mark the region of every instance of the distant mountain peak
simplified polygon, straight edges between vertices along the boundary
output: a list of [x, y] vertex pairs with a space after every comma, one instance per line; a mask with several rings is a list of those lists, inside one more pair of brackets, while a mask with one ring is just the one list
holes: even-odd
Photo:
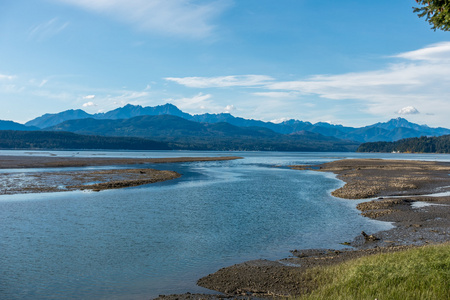
[[24, 125], [29, 126], [34, 126], [42, 128], [53, 126], [68, 120], [81, 119], [92, 117], [93, 116], [80, 109], [71, 109], [59, 113], [53, 114], [45, 114], [39, 117], [29, 121]]
[[173, 104], [169, 103], [165, 103], [167, 104], [159, 105], [158, 106], [168, 107], [172, 107], [178, 109], [178, 107]]
[[407, 119], [400, 117], [396, 117], [398, 118], [394, 118], [388, 121], [387, 123], [398, 123], [402, 124], [400, 123], [405, 123], [409, 124], [412, 123], [407, 120]]
[[56, 114], [46, 114], [26, 123], [26, 125], [33, 125], [42, 129], [54, 126], [69, 120], [84, 119], [90, 118], [100, 120], [127, 120], [135, 117], [148, 116], [160, 116], [167, 115], [180, 117], [186, 120], [202, 123], [216, 124], [217, 123], [227, 123], [235, 126], [248, 128], [253, 127], [257, 127], [269, 129], [275, 132], [288, 135], [293, 133], [298, 137], [310, 132], [330, 137], [361, 142], [374, 141], [390, 141], [417, 136], [438, 136], [446, 134], [450, 134], [450, 130], [445, 128], [431, 128], [425, 125], [420, 125], [410, 122], [402, 117], [393, 118], [386, 122], [377, 123], [366, 127], [356, 128], [322, 122], [314, 123], [292, 119], [284, 121], [280, 123], [269, 122], [232, 116], [230, 113], [208, 113], [192, 115], [184, 112], [172, 103], [166, 103], [161, 105], [144, 107], [140, 105], [129, 104], [104, 113], [89, 114], [80, 109], [72, 109]]

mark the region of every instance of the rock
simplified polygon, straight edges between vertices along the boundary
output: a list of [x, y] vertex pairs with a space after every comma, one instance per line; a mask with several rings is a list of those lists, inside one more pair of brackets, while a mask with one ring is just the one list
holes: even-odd
[[364, 237], [366, 241], [375, 241], [380, 239], [378, 238], [377, 237], [373, 235], [369, 235], [363, 231], [361, 233]]

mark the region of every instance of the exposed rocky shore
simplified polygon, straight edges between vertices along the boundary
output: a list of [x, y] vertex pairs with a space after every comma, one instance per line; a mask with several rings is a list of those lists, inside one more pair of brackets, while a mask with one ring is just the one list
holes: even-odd
[[31, 155], [25, 156], [0, 156], [0, 169], [25, 168], [49, 168], [72, 167], [101, 166], [130, 165], [156, 163], [175, 163], [190, 162], [213, 161], [220, 161], [240, 159], [243, 157], [232, 156], [218, 157], [185, 157], [163, 158], [119, 158], [97, 157], [74, 157], [52, 156], [35, 156]]
[[450, 191], [450, 163], [367, 159], [353, 159], [351, 160], [342, 160], [315, 166], [290, 166], [294, 169], [302, 170], [306, 169], [334, 173], [346, 183], [343, 187], [333, 192], [333, 196], [349, 199], [359, 199], [376, 198], [366, 202], [360, 203], [357, 207], [365, 217], [391, 222], [395, 225], [394, 229], [375, 233], [363, 233], [352, 241], [342, 241], [354, 248], [347, 250], [320, 249], [316, 250], [292, 250], [293, 257], [276, 261], [256, 260], [224, 268], [199, 280], [198, 284], [203, 287], [222, 292], [224, 295], [196, 295], [188, 294], [180, 295], [160, 296], [159, 299], [257, 299], [301, 295], [316, 289], [316, 284], [313, 277], [305, 275], [305, 270], [318, 266], [330, 265], [371, 254], [399, 251], [421, 245], [450, 241], [450, 195], [426, 196], [429, 194]]
[[26, 193], [57, 192], [79, 190], [88, 190], [99, 191], [107, 189], [115, 189], [142, 185], [174, 179], [182, 175], [173, 171], [159, 170], [148, 168], [138, 168], [95, 170], [71, 171], [48, 171], [44, 168], [55, 168], [100, 166], [129, 165], [133, 166], [151, 163], [173, 163], [207, 161], [220, 161], [236, 159], [241, 157], [191, 157], [169, 158], [141, 158], [137, 159], [131, 158], [98, 158], [25, 156], [0, 156], [0, 169], [9, 169], [42, 168], [44, 171], [32, 172], [0, 172], [0, 195]]
[[427, 161], [412, 161], [369, 159], [348, 159], [336, 161], [315, 166], [291, 166], [292, 168], [301, 170], [308, 169], [326, 172], [332, 172], [336, 174], [338, 178], [346, 183], [343, 187], [332, 192], [332, 195], [338, 197], [346, 199], [363, 199], [375, 197], [392, 196], [421, 195], [450, 190], [450, 163]]
[[37, 193], [48, 192], [58, 192], [80, 190], [86, 190], [99, 191], [109, 189], [113, 189], [136, 186], [158, 182], [174, 179], [181, 176], [179, 173], [172, 171], [150, 169], [124, 169], [77, 171], [53, 172], [12, 173], [0, 173], [0, 195], [11, 194]]

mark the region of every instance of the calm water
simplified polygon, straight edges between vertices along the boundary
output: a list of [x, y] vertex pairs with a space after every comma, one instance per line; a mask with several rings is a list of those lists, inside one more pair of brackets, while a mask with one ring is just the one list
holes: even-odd
[[[163, 293], [209, 292], [195, 285], [196, 280], [225, 266], [253, 259], [277, 259], [290, 256], [289, 250], [305, 248], [342, 248], [341, 242], [350, 241], [363, 230], [370, 232], [387, 229], [391, 225], [362, 218], [355, 208], [356, 202], [337, 199], [330, 196], [330, 192], [343, 184], [332, 175], [309, 171], [297, 171], [281, 167], [291, 164], [308, 164], [326, 162], [342, 158], [367, 157], [438, 160], [450, 161], [449, 155], [376, 155], [348, 153], [316, 153], [178, 152], [52, 152], [51, 155], [72, 156], [155, 157], [231, 155], [238, 155], [246, 158], [237, 161], [149, 165], [154, 168], [175, 170], [183, 174], [180, 179], [141, 187], [99, 192], [70, 192], [46, 194], [0, 196], [0, 299], [148, 299]], [[0, 151], [0, 154], [25, 154], [17, 151]], [[50, 155], [44, 152], [27, 152], [26, 155]]]

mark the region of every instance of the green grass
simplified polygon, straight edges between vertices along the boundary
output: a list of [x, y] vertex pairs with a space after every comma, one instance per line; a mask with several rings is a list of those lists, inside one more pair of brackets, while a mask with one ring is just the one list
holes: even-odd
[[386, 300], [397, 299], [401, 300], [412, 299], [450, 299], [450, 243], [421, 247], [399, 252], [369, 256], [353, 260], [337, 265], [312, 269], [308, 271], [318, 285], [318, 289], [309, 294], [296, 299], [371, 299]]

